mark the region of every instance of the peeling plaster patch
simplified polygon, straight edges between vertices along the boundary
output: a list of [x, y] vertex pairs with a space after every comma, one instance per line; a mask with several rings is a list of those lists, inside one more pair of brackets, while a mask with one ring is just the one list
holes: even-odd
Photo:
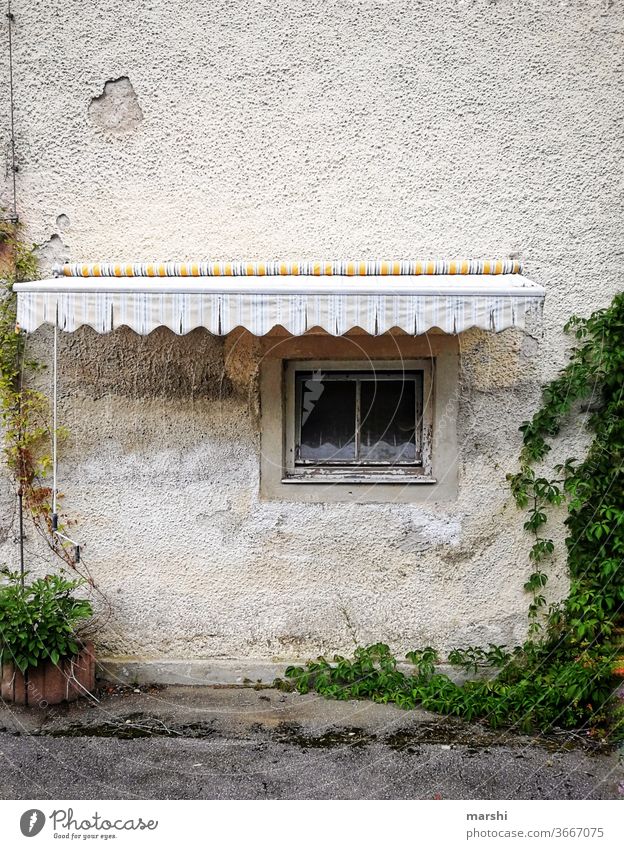
[[458, 546], [460, 542], [461, 526], [459, 519], [447, 518], [443, 519], [431, 518], [413, 519], [403, 539], [397, 546], [400, 550], [410, 553], [416, 553], [424, 551], [435, 546], [443, 545]]
[[514, 331], [497, 334], [489, 333], [483, 330], [471, 329], [462, 335], [460, 345], [463, 383], [475, 391], [489, 392], [512, 387], [525, 375], [520, 369], [518, 356], [523, 336], [520, 332]]
[[70, 226], [70, 219], [66, 214], [62, 213], [57, 216], [56, 220], [56, 224], [59, 229], [63, 230]]
[[103, 130], [116, 135], [122, 135], [134, 131], [143, 120], [143, 114], [135, 91], [128, 77], [122, 77], [117, 79], [106, 81], [102, 95], [92, 98], [89, 108], [89, 116], [92, 122]]
[[530, 360], [537, 356], [539, 352], [539, 344], [538, 340], [528, 335], [523, 338], [520, 348], [520, 354], [524, 359]]
[[412, 554], [423, 552], [432, 547], [418, 532], [410, 531], [405, 536], [396, 546], [401, 551]]
[[425, 520], [413, 520], [414, 529], [431, 542], [437, 544], [458, 545], [461, 533], [461, 524], [459, 519], [449, 517], [444, 519], [432, 518], [428, 518]]
[[58, 263], [63, 263], [69, 261], [69, 251], [62, 239], [58, 234], [53, 234], [48, 241], [44, 242], [37, 248], [36, 253], [39, 262], [43, 267]]

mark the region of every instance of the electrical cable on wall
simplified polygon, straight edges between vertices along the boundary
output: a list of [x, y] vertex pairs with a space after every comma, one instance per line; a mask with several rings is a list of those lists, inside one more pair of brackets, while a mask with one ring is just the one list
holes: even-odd
[[[3, 216], [0, 220], [6, 221], [12, 224], [17, 224], [19, 220], [17, 213], [16, 194], [16, 175], [17, 171], [15, 145], [14, 98], [13, 63], [13, 25], [14, 17], [11, 7], [11, 0], [8, 0], [6, 17], [8, 22], [8, 51], [9, 83], [10, 155], [11, 160], [10, 167], [12, 178], [12, 207], [9, 215]], [[19, 546], [21, 583], [24, 587], [25, 570], [24, 553], [24, 539], [25, 541], [23, 514], [23, 490], [21, 484], [18, 493], [19, 535]], [[20, 368], [20, 384], [22, 378]]]
[[13, 223], [18, 223], [18, 219], [16, 202], [16, 175], [17, 171], [15, 137], [14, 106], [13, 58], [13, 52], [12, 35], [14, 16], [11, 9], [11, 0], [8, 0], [8, 3], [6, 16], [8, 20], [8, 48], [9, 70], [9, 104], [10, 126], [10, 138], [11, 164], [10, 169], [12, 173], [12, 214], [5, 219]]

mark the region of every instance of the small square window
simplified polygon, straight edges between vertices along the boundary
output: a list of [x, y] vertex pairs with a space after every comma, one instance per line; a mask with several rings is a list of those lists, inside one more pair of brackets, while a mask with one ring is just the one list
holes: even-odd
[[361, 363], [352, 368], [326, 363], [288, 363], [286, 370], [286, 478], [302, 480], [387, 481], [431, 478], [428, 443], [431, 429], [427, 426], [431, 404], [431, 362], [423, 361], [417, 364]]

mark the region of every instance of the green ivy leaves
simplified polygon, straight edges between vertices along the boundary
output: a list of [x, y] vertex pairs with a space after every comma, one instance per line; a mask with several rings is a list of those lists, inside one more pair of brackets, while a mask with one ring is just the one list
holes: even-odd
[[429, 647], [408, 653], [407, 658], [415, 666], [413, 671], [401, 670], [387, 645], [376, 644], [357, 649], [352, 659], [336, 656], [331, 662], [322, 656], [304, 666], [290, 666], [285, 670], [286, 682], [277, 680], [276, 685], [282, 689], [293, 687], [300, 693], [316, 692], [326, 697], [340, 700], [369, 699], [379, 703], [392, 703], [403, 709], [412, 709], [418, 706], [443, 714], [461, 717], [469, 721], [480, 719], [495, 728], [510, 726], [525, 732], [537, 728], [545, 732], [555, 727], [573, 728], [600, 714], [597, 709], [609, 698], [610, 690], [605, 683], [609, 668], [608, 660], [593, 658], [586, 654], [574, 661], [556, 656], [549, 664], [520, 647], [509, 653], [504, 646], [491, 645], [486, 650], [476, 647], [453, 650], [449, 656], [449, 662], [474, 673], [485, 666], [494, 666], [501, 671], [494, 680], [469, 681], [460, 686], [435, 670], [438, 660], [435, 650]]
[[[415, 669], [412, 673], [400, 669], [386, 644], [357, 649], [352, 660], [336, 656], [332, 663], [323, 658], [285, 671], [291, 685], [301, 692], [315, 691], [333, 699], [367, 698], [409, 709], [418, 705], [441, 713], [486, 721], [495, 728], [506, 724], [520, 730], [582, 727], [595, 736], [610, 734], [613, 739], [624, 736], [622, 719], [613, 719], [614, 662], [620, 648], [614, 636], [624, 610], [624, 293], [618, 294], [608, 308], [593, 313], [589, 318], [572, 317], [564, 330], [574, 333], [577, 343], [560, 374], [544, 388], [541, 408], [520, 427], [523, 437], [519, 472], [507, 476], [516, 505], [529, 511], [523, 527], [535, 538], [529, 555], [533, 570], [523, 587], [530, 595], [528, 641], [510, 651], [504, 646], [456, 648], [448, 654], [450, 663], [474, 674], [488, 667], [499, 669], [496, 679], [471, 681], [459, 686], [435, 669], [440, 660], [432, 646], [410, 652], [406, 657]], [[544, 590], [549, 579], [542, 566], [556, 551], [553, 540], [544, 535], [551, 509], [566, 504], [567, 559], [571, 582], [569, 597], [562, 603], [548, 606]], [[584, 460], [571, 457], [553, 467], [553, 477], [541, 472], [553, 441], [567, 419], [577, 411], [579, 423], [594, 435]]]

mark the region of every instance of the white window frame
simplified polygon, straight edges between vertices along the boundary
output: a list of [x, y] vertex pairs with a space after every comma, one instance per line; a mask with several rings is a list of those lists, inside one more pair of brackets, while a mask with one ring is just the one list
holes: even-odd
[[[435, 362], [433, 358], [396, 361], [380, 360], [284, 360], [283, 380], [284, 423], [283, 434], [283, 470], [282, 483], [419, 483], [432, 484], [437, 483], [432, 473], [432, 452]], [[376, 372], [385, 373], [422, 372], [423, 402], [421, 448], [422, 459], [420, 465], [354, 464], [349, 463], [328, 465], [300, 464], [296, 462], [296, 450], [298, 417], [295, 379], [296, 373], [301, 371], [340, 372]]]

